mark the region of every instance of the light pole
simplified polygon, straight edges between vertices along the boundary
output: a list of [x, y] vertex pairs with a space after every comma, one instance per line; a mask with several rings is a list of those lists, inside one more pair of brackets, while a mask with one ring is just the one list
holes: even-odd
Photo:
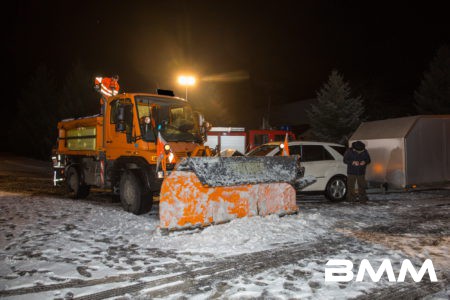
[[187, 102], [188, 100], [188, 86], [192, 86], [195, 85], [196, 81], [196, 78], [193, 76], [184, 76], [184, 75], [178, 77], [178, 83], [183, 86], [185, 86], [185, 98]]

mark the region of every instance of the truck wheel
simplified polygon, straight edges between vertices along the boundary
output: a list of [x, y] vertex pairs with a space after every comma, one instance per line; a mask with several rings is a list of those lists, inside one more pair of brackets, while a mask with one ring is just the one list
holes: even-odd
[[81, 182], [81, 179], [79, 171], [74, 167], [70, 167], [67, 173], [66, 178], [66, 185], [68, 194], [71, 198], [76, 199], [82, 199], [86, 198], [89, 194], [90, 190], [90, 186], [87, 185]]
[[333, 176], [327, 184], [325, 191], [325, 195], [328, 200], [333, 201], [340, 201], [345, 199], [347, 191], [346, 182], [346, 177], [344, 176]]
[[120, 183], [120, 200], [125, 211], [127, 211], [137, 215], [145, 213], [151, 210], [152, 205], [153, 201], [153, 196], [151, 192], [146, 192], [143, 184], [133, 171], [127, 171], [121, 176]]

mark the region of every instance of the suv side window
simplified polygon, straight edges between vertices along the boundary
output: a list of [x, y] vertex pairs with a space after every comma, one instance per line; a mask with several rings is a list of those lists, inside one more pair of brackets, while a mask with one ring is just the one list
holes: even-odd
[[302, 155], [301, 160], [305, 162], [313, 161], [334, 160], [333, 156], [322, 146], [320, 145], [303, 145], [302, 148]]
[[343, 156], [344, 156], [346, 149], [346, 147], [342, 146], [329, 146], [332, 148], [342, 155]]
[[301, 156], [301, 146], [299, 145], [292, 145], [294, 146], [289, 146], [289, 151], [290, 155], [297, 155]]

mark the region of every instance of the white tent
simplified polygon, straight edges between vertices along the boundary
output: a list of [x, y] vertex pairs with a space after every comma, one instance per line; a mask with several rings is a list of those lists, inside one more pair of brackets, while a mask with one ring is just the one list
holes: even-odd
[[415, 185], [444, 182], [450, 180], [450, 115], [421, 115], [415, 116], [382, 120], [362, 123], [351, 137], [349, 143], [359, 140], [365, 143], [373, 162], [367, 167], [366, 178], [369, 182], [386, 183], [390, 186], [399, 187], [407, 187]]

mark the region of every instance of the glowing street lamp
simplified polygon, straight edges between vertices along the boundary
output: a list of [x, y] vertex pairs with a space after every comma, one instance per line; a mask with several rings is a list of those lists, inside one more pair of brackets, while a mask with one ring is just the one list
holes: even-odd
[[194, 86], [196, 82], [196, 78], [193, 76], [179, 76], [178, 79], [178, 83], [181, 85], [185, 86], [185, 96], [186, 102], [188, 99], [188, 86]]

